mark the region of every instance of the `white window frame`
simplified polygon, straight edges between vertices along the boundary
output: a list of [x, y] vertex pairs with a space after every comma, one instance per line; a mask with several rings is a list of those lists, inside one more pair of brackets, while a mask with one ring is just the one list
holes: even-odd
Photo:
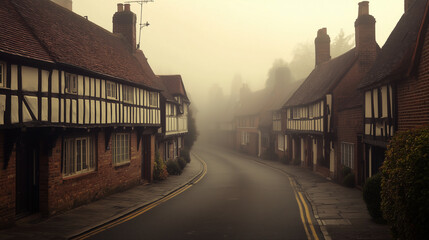
[[62, 173], [64, 177], [66, 177], [80, 174], [95, 171], [95, 153], [96, 151], [94, 139], [91, 137], [77, 137], [75, 138], [65, 138], [63, 142], [63, 150], [62, 169]]
[[277, 143], [278, 150], [283, 151], [284, 151], [285, 141], [284, 143], [285, 138], [284, 137], [282, 134], [278, 134], [277, 137], [277, 141], [278, 145]]
[[243, 131], [242, 133], [241, 131], [241, 145], [247, 145], [249, 142], [249, 136], [248, 132]]
[[152, 107], [158, 107], [158, 93], [156, 92], [149, 92], [149, 106]]
[[134, 88], [131, 86], [123, 85], [122, 88], [122, 97], [123, 101], [129, 103], [133, 103], [134, 101]]
[[0, 88], [6, 88], [6, 64], [4, 62], [0, 62]]
[[65, 93], [73, 94], [77, 94], [78, 92], [78, 75], [76, 74], [69, 73], [65, 73], [65, 84], [64, 89]]
[[341, 164], [352, 169], [354, 168], [354, 144], [352, 143], [345, 142], [341, 142]]
[[117, 84], [115, 82], [107, 81], [106, 82], [106, 97], [109, 99], [115, 99], [116, 101], [117, 97]]
[[117, 133], [112, 136], [112, 161], [114, 166], [117, 166], [129, 163], [131, 158], [131, 134], [129, 133]]

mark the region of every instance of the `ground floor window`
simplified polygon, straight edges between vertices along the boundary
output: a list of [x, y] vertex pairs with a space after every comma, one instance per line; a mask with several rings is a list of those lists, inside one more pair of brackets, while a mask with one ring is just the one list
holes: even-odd
[[278, 142], [277, 146], [278, 144], [278, 150], [283, 151], [284, 151], [284, 145], [285, 141], [284, 143], [285, 137], [284, 139], [283, 135], [279, 134], [278, 135], [277, 140], [278, 138], [277, 144]]
[[128, 133], [117, 133], [112, 137], [113, 163], [115, 165], [119, 165], [130, 162], [130, 144], [131, 146], [130, 138], [130, 134]]
[[173, 154], [174, 158], [177, 158], [178, 153], [177, 142], [176, 140], [173, 140]]
[[75, 138], [68, 138], [64, 139], [63, 146], [63, 151], [62, 170], [63, 176], [69, 176], [82, 173], [93, 171], [95, 168], [95, 146], [94, 141], [92, 137], [79, 137]]
[[247, 145], [249, 142], [249, 136], [248, 132], [241, 132], [241, 145]]
[[352, 143], [341, 142], [341, 163], [342, 165], [353, 169], [354, 148], [354, 144]]
[[181, 149], [182, 147], [182, 138], [180, 137], [178, 137], [178, 148]]

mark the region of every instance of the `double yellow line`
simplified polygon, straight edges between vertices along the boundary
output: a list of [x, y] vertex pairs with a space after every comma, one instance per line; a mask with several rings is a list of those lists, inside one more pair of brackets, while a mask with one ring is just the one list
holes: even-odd
[[310, 213], [309, 214], [309, 209], [305, 200], [304, 199], [302, 192], [298, 191], [297, 188], [298, 190], [295, 180], [289, 176], [289, 180], [294, 192], [296, 200], [297, 201], [300, 213], [301, 220], [303, 224], [307, 237], [310, 240], [314, 239], [315, 240], [319, 240], [318, 236], [313, 225]]
[[130, 220], [146, 212], [162, 203], [167, 201], [171, 199], [185, 191], [197, 183], [206, 175], [207, 171], [207, 165], [201, 158], [194, 154], [203, 165], [203, 172], [199, 175], [189, 183], [183, 186], [177, 190], [170, 194], [144, 207], [126, 215], [118, 218], [108, 223], [87, 232], [75, 237], [70, 238], [76, 240], [85, 239], [104, 231], [108, 229]]

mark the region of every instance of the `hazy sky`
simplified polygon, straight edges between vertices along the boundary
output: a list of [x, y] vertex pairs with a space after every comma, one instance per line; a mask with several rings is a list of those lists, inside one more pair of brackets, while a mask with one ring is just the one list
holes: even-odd
[[[358, 13], [358, 0], [219, 0], [157, 0], [143, 5], [143, 22], [149, 21], [150, 26], [142, 28], [141, 47], [156, 74], [181, 74], [187, 89], [195, 101], [202, 100], [213, 83], [218, 83], [228, 93], [230, 86], [230, 82], [237, 73], [255, 90], [263, 87], [267, 77], [267, 73], [275, 59], [281, 58], [287, 61], [291, 60], [294, 48], [300, 43], [313, 43], [318, 29], [326, 27], [332, 41], [342, 28], [346, 35], [354, 33], [354, 22]], [[403, 13], [404, 0], [374, 0], [369, 2], [370, 14], [376, 18], [376, 39], [381, 47]], [[112, 32], [112, 17], [117, 8], [118, 0], [73, 0], [73, 11], [83, 16], [88, 16], [91, 21]], [[131, 3], [131, 10], [137, 14], [137, 22], [139, 21], [140, 7], [139, 3]]]

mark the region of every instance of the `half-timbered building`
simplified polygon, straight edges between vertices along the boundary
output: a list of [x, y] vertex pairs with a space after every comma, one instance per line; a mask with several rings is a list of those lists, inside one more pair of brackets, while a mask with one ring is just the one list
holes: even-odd
[[405, 12], [390, 35], [373, 66], [359, 86], [364, 93], [363, 100], [365, 104], [363, 114], [364, 123], [363, 130], [365, 172], [365, 179], [377, 173], [384, 160], [385, 151], [389, 141], [396, 131], [413, 128], [429, 124], [429, 82], [427, 53], [429, 52], [428, 27], [428, 0], [405, 0]]
[[174, 159], [180, 155], [180, 150], [184, 148], [184, 136], [188, 131], [188, 113], [190, 102], [187, 96], [185, 88], [182, 79], [180, 75], [164, 75], [162, 76], [158, 76], [162, 86], [161, 101], [161, 113], [162, 125], [161, 132], [157, 137], [158, 151], [160, 152], [160, 156], [166, 161], [170, 159]]
[[355, 22], [356, 47], [344, 54], [332, 59], [330, 55], [330, 39], [325, 28], [320, 29], [315, 40], [316, 60], [316, 66], [304, 82], [284, 105], [282, 123], [286, 127], [284, 131], [286, 136], [284, 141], [290, 151], [286, 152], [289, 159], [301, 160], [301, 165], [319, 172], [326, 176], [337, 177], [338, 170], [344, 166], [350, 167], [353, 171], [357, 172], [357, 149], [359, 149], [359, 135], [361, 131], [359, 116], [360, 112], [359, 92], [357, 86], [362, 78], [374, 61], [379, 48], [375, 40], [375, 18], [369, 14], [368, 1], [359, 3], [358, 17]]
[[4, 0], [0, 7], [0, 94], [0, 225], [12, 224], [15, 219], [37, 212], [48, 215], [63, 211], [104, 196], [109, 193], [151, 180], [154, 156], [155, 134], [161, 125], [160, 94], [156, 79], [142, 52], [136, 48], [135, 33], [136, 16], [130, 10], [130, 4], [118, 4], [118, 9], [113, 18], [113, 34], [69, 10], [47, 0], [22, 0], [18, 1]]

